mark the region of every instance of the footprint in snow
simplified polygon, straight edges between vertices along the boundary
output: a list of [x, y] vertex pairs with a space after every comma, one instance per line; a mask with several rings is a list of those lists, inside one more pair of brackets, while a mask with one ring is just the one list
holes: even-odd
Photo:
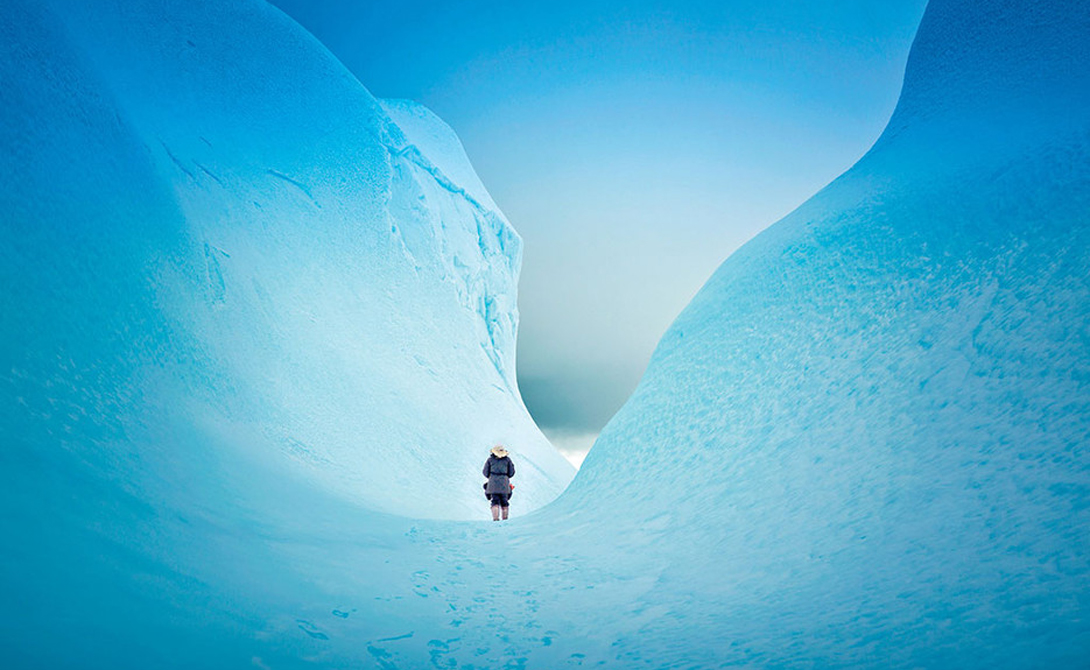
[[307, 620], [297, 619], [296, 622], [301, 630], [311, 637], [316, 639], [325, 640], [329, 640], [328, 636], [313, 624]]

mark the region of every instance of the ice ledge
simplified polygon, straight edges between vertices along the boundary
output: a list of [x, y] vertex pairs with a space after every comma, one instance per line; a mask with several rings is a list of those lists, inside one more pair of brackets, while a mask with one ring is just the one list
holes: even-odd
[[444, 270], [444, 279], [454, 284], [463, 307], [476, 314], [481, 329], [479, 335], [481, 347], [510, 391], [518, 398], [515, 368], [515, 354], [518, 322], [517, 287], [522, 255], [522, 241], [490, 196], [474, 170], [456, 133], [435, 114], [419, 103], [407, 100], [383, 100], [379, 103], [392, 121], [381, 140], [393, 159], [403, 161], [407, 169], [401, 171], [408, 180], [400, 186], [412, 192], [402, 193], [408, 207], [413, 200], [448, 199], [453, 210], [436, 202], [432, 208], [438, 215], [432, 221], [432, 236], [425, 241], [401, 235], [406, 251], [419, 267], [428, 265], [420, 260], [421, 254], [436, 253]]

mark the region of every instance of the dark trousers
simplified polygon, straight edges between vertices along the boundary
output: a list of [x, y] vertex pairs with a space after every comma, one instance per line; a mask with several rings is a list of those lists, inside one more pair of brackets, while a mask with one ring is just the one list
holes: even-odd
[[509, 507], [509, 502], [510, 494], [497, 493], [488, 494], [492, 505], [494, 506]]

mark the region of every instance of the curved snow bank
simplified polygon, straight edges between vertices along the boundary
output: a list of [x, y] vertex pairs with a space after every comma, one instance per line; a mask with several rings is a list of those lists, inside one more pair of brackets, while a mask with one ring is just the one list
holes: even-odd
[[[910, 58], [903, 95], [888, 132], [853, 169], [726, 261], [665, 335], [638, 390], [603, 432], [572, 485], [549, 512], [578, 514], [582, 501], [591, 500], [620, 538], [655, 527], [655, 558], [668, 566], [644, 601], [670, 606], [677, 615], [643, 629], [644, 637], [695, 639], [697, 647], [659, 657], [661, 668], [705, 652], [708, 662], [861, 667], [1074, 667], [1090, 649], [1090, 274], [1090, 4], [1064, 1], [938, 0], [929, 7]], [[704, 624], [705, 640], [690, 628]]]
[[[352, 594], [357, 621], [396, 621], [376, 595], [401, 579], [408, 517], [483, 518], [487, 513], [478, 472], [494, 440], [510, 443], [519, 463], [517, 503], [521, 512], [548, 503], [565, 487], [573, 470], [535, 428], [515, 388], [515, 293], [522, 245], [466, 163], [454, 163], [446, 146], [417, 146], [360, 84], [307, 33], [263, 2], [137, 0], [121, 3], [14, 0], [0, 25], [0, 173], [0, 408], [0, 589], [5, 604], [0, 635], [3, 667], [283, 667], [318, 657], [297, 638], [317, 644], [328, 637], [306, 621], [334, 610], [329, 589]], [[324, 661], [339, 667], [358, 664], [362, 649], [358, 645]]]
[[[522, 245], [463, 157], [459, 163], [444, 143], [416, 147], [415, 127], [402, 130], [367, 91], [307, 33], [264, 2], [128, 2], [120, 4], [16, 1], [8, 4], [0, 60], [5, 86], [0, 132], [3, 301], [3, 429], [7, 459], [45, 459], [65, 489], [82, 476], [138, 488], [137, 497], [159, 509], [217, 508], [241, 499], [252, 465], [304, 483], [366, 509], [418, 517], [473, 518], [484, 504], [476, 474], [495, 440], [509, 442], [520, 460], [519, 497], [525, 507], [540, 507], [561, 492], [573, 470], [535, 428], [515, 386], [516, 288]], [[5, 467], [8, 477], [29, 476], [22, 465]], [[448, 128], [441, 142], [458, 143]]]

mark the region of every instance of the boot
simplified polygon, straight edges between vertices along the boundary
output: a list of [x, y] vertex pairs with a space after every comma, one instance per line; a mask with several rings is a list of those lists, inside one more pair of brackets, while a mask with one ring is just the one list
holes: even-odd
[[503, 520], [507, 520], [509, 515], [509, 508], [505, 506], [503, 506], [502, 508], [501, 506], [502, 514], [502, 518]]
[[497, 522], [500, 518], [500, 506], [496, 505], [491, 506], [492, 520]]

